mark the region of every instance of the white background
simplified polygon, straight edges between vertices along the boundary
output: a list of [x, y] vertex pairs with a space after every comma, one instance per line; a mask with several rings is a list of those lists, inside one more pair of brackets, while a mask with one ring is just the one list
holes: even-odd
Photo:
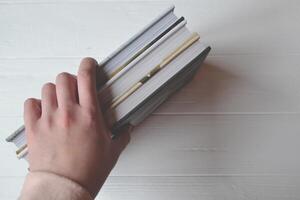
[[299, 159], [300, 145], [300, 56], [300, 1], [294, 0], [229, 0], [225, 1], [209, 0], [173, 1], [169, 2], [153, 1], [126, 1], [20, 0], [0, 0], [0, 175], [0, 200], [17, 199], [27, 168], [26, 162], [17, 160], [14, 153], [15, 146], [7, 143], [3, 140], [22, 123], [23, 101], [28, 97], [40, 97], [40, 89], [43, 83], [55, 80], [55, 76], [62, 71], [76, 73], [80, 59], [85, 56], [93, 56], [100, 61], [170, 5], [175, 4], [175, 14], [186, 17], [189, 29], [199, 32], [201, 40], [213, 48], [203, 67], [192, 81], [157, 110], [140, 126], [133, 132], [131, 142], [97, 198], [106, 200], [199, 199], [209, 200], [216, 199], [236, 199], [289, 200], [300, 199], [300, 163]]

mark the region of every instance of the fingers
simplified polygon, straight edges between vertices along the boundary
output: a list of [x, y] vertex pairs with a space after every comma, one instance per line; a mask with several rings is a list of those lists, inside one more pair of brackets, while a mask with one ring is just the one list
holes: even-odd
[[71, 108], [74, 104], [78, 104], [78, 98], [77, 81], [75, 77], [68, 73], [64, 72], [57, 75], [56, 80], [56, 89], [57, 101], [58, 107], [62, 108], [63, 109], [67, 109]]
[[52, 83], [47, 83], [43, 86], [42, 91], [42, 101], [35, 99], [31, 98], [25, 101], [24, 106], [24, 119], [25, 123], [30, 124], [35, 121], [43, 115], [51, 114], [53, 110], [57, 109], [59, 107], [65, 109], [69, 109], [75, 104], [79, 104], [84, 107], [88, 108], [93, 111], [99, 107], [97, 94], [96, 83], [98, 83], [98, 86], [103, 85], [105, 81], [104, 73], [99, 71], [97, 62], [91, 58], [86, 58], [81, 61], [78, 73], [78, 78], [75, 76], [65, 72], [59, 74], [56, 78], [56, 85]]
[[128, 125], [120, 132], [118, 136], [115, 137], [112, 141], [112, 146], [115, 152], [119, 155], [125, 148], [130, 141], [130, 133], [132, 132], [133, 128], [133, 126], [132, 125]]
[[94, 59], [90, 58], [86, 58], [82, 60], [79, 68], [77, 77], [78, 81], [78, 86], [79, 104], [83, 107], [87, 108], [90, 110], [96, 109], [98, 106], [97, 98], [96, 81], [96, 69], [98, 65], [96, 61]]
[[41, 101], [37, 99], [32, 98], [28, 98], [24, 103], [24, 119], [25, 127], [31, 129], [39, 118], [40, 118], [41, 114]]
[[55, 84], [51, 83], [47, 83], [43, 86], [42, 91], [42, 103], [41, 101], [42, 107], [42, 115], [48, 115], [52, 113], [52, 111], [57, 109], [58, 105], [57, 103], [56, 88]]

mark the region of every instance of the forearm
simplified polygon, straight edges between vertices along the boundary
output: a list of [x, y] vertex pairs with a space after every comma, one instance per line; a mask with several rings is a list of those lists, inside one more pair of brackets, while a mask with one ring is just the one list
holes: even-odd
[[71, 180], [61, 176], [52, 173], [44, 172], [29, 172], [26, 178], [20, 195], [19, 200], [38, 200], [42, 199], [47, 200], [91, 200], [93, 199], [85, 188], [84, 188], [77, 183]]

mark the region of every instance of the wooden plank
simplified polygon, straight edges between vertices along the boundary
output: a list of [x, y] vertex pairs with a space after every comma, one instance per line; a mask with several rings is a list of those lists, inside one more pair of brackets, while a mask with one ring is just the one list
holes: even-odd
[[259, 176], [253, 177], [243, 176], [215, 177], [211, 176], [201, 177], [171, 177], [163, 176], [161, 177], [110, 177], [99, 195], [99, 199], [142, 199], [149, 200], [154, 198], [157, 199], [188, 199], [195, 200], [202, 199], [206, 200], [221, 199], [239, 200], [242, 199], [255, 199], [272, 200], [276, 199], [280, 200], [285, 199], [298, 199], [300, 195], [298, 188], [300, 187], [299, 177], [273, 176]]
[[0, 21], [1, 27], [0, 55], [5, 58], [28, 57], [81, 57], [85, 55], [96, 56], [103, 58], [113, 51], [120, 45], [127, 40], [168, 7], [166, 3], [137, 3], [133, 6], [125, 2], [90, 2], [88, 3], [82, 2], [70, 4], [66, 3], [58, 4], [54, 3], [44, 4], [3, 4], [0, 8], [1, 17]]
[[[142, 175], [147, 174], [154, 175], [167, 174], [171, 175], [200, 174], [248, 174], [283, 173], [299, 174], [300, 164], [296, 154], [299, 150], [299, 115], [294, 116], [290, 115], [252, 115], [248, 116], [234, 115], [230, 116], [226, 115], [213, 115], [209, 116], [154, 116], [150, 118], [133, 133], [131, 145], [127, 149], [113, 173], [117, 175], [127, 174], [132, 175]], [[135, 163], [134, 168], [131, 163]]]
[[299, 79], [299, 56], [212, 56], [207, 59], [207, 62], [189, 85], [179, 92], [159, 109], [156, 113], [195, 113], [197, 114], [210, 113], [299, 113], [300, 107], [299, 101], [300, 95], [298, 91]]
[[276, 0], [246, 1], [231, 0], [222, 2], [201, 0], [157, 2], [131, 2], [116, 1], [112, 2], [72, 0], [59, 1], [55, 0], [0, 0], [0, 86], [0, 155], [4, 162], [0, 166], [0, 199], [16, 199], [26, 173], [27, 164], [14, 158], [14, 145], [5, 143], [3, 139], [21, 123], [23, 101], [30, 96], [39, 97], [40, 89], [44, 82], [54, 80], [57, 73], [63, 71], [76, 72], [80, 57], [87, 55], [102, 59], [142, 27], [171, 2], [176, 4], [176, 13], [186, 16], [190, 29], [200, 32], [202, 42], [212, 45], [213, 50], [205, 66], [192, 82], [162, 106], [132, 134], [132, 141], [121, 157], [119, 162], [99, 195], [103, 199], [261, 199], [266, 200], [281, 199], [299, 199], [300, 177], [300, 162], [297, 158], [299, 150], [299, 109], [299, 43], [299, 0], [286, 1]]
[[85, 55], [104, 57], [141, 28], [171, 3], [176, 4], [176, 13], [186, 17], [192, 30], [198, 31], [202, 37], [202, 40], [213, 47], [212, 55], [243, 54], [267, 54], [276, 55], [299, 54], [300, 47], [298, 37], [300, 30], [298, 23], [298, 15], [299, 1], [293, 0], [287, 2], [279, 0], [268, 0], [243, 2], [236, 0], [232, 0], [224, 2], [208, 1], [201, 0], [160, 2], [161, 1], [129, 2], [115, 1], [111, 2], [105, 1], [101, 2], [93, 1], [88, 2], [78, 1], [71, 3], [67, 1], [41, 1], [13, 1], [9, 3], [3, 0], [0, 9], [1, 16], [0, 21], [1, 27], [0, 56], [5, 57], [81, 57]]
[[[159, 175], [232, 175], [239, 174], [243, 175], [268, 174], [289, 174], [293, 175], [300, 174], [300, 162], [297, 158], [297, 154], [300, 144], [299, 125], [300, 115], [213, 115], [159, 116], [154, 115], [149, 118], [139, 127], [133, 132], [131, 142], [121, 157], [115, 169], [113, 170], [112, 175], [130, 176]], [[0, 147], [0, 155], [5, 161], [0, 167], [0, 176], [24, 175], [26, 172], [26, 164], [17, 160], [8, 146], [13, 147], [7, 144]], [[10, 127], [3, 124], [1, 132], [5, 133], [5, 126]], [[11, 120], [6, 120], [6, 124], [11, 123]], [[2, 143], [4, 138], [0, 138]]]
[[[169, 114], [178, 114], [233, 113], [299, 113], [300, 109], [300, 94], [298, 91], [300, 68], [299, 56], [233, 56], [211, 56], [190, 84], [185, 87], [170, 99], [154, 113]], [[4, 59], [0, 60], [0, 91], [2, 95], [0, 97], [0, 117], [15, 116], [22, 116], [24, 100], [29, 97], [33, 97], [40, 98], [40, 89], [45, 82], [54, 81], [57, 74], [64, 71], [76, 74], [80, 59], [76, 58], [72, 59]]]
[[[206, 200], [221, 199], [229, 199], [233, 200], [248, 199], [279, 200], [294, 200], [299, 198], [300, 194], [299, 188], [300, 186], [299, 177], [277, 176], [230, 176], [220, 177], [216, 176], [194, 177], [167, 177], [169, 176], [151, 177], [145, 176], [143, 177], [109, 177], [96, 199], [108, 200], [113, 199], [122, 199], [127, 200], [138, 199], [149, 200], [154, 198], [158, 200], [173, 199], [189, 199], [193, 200], [200, 199]], [[0, 182], [1, 191], [0, 192], [0, 199], [12, 200], [17, 198], [23, 182], [24, 177], [1, 177]]]

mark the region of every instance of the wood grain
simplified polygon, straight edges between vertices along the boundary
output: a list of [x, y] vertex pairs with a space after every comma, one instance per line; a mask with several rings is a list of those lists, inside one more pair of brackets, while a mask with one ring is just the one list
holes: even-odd
[[191, 30], [199, 32], [202, 41], [212, 46], [212, 51], [204, 66], [190, 83], [161, 106], [142, 124], [134, 130], [131, 142], [99, 195], [103, 199], [175, 199], [234, 199], [291, 200], [300, 199], [300, 162], [298, 154], [300, 145], [300, 95], [299, 91], [300, 79], [299, 57], [300, 51], [299, 1], [265, 0], [240, 1], [236, 0], [221, 1], [211, 0], [140, 1], [64, 0], [0, 0], [0, 148], [0, 155], [3, 161], [0, 166], [0, 199], [16, 199], [27, 171], [27, 162], [17, 160], [14, 154], [15, 146], [5, 143], [4, 138], [23, 123], [22, 114], [24, 100], [29, 97], [40, 97], [40, 88], [45, 82], [54, 81], [57, 74], [63, 71], [76, 73], [80, 59], [85, 56], [94, 56], [100, 61], [163, 10], [170, 4], [175, 4], [178, 16], [185, 16]]
[[[297, 152], [300, 145], [299, 126], [300, 115], [212, 115], [180, 116], [176, 115], [170, 116], [157, 116], [153, 115], [134, 131], [130, 145], [128, 146], [112, 174], [113, 175], [130, 176], [157, 175], [161, 176], [166, 175], [201, 175], [205, 174], [214, 175], [230, 175], [235, 174], [248, 175], [281, 174], [300, 175], [300, 163], [297, 157]], [[11, 149], [2, 146], [1, 154], [8, 161], [0, 166], [0, 172], [2, 176], [24, 175], [24, 169], [25, 162], [19, 165]], [[160, 148], [153, 148], [153, 144], [158, 147]], [[10, 120], [6, 120], [8, 125]]]
[[2, 1], [0, 9], [1, 16], [0, 21], [1, 27], [0, 56], [6, 58], [35, 57], [80, 57], [87, 55], [103, 58], [134, 34], [163, 10], [170, 4], [176, 4], [176, 14], [185, 16], [191, 29], [200, 33], [201, 39], [213, 47], [212, 55], [245, 54], [274, 55], [299, 54], [299, 41], [287, 38], [298, 38], [300, 30], [298, 23], [299, 17], [298, 12], [300, 3], [296, 0], [286, 2], [279, 0], [245, 1], [231, 0], [225, 2], [201, 0], [175, 1], [141, 1], [133, 2], [133, 7], [129, 2], [119, 1], [70, 1], [39, 1], [35, 0], [29, 1]]
[[[252, 113], [290, 113], [295, 114], [300, 112], [300, 94], [297, 89], [300, 84], [299, 76], [300, 72], [298, 56], [293, 55], [283, 56], [255, 56], [246, 55], [242, 56], [234, 55], [226, 56], [209, 56], [206, 63], [192, 81], [192, 82], [175, 95], [158, 110], [154, 113], [171, 114], [176, 114], [235, 113], [243, 114]], [[20, 117], [22, 114], [23, 102], [26, 98], [31, 96], [40, 98], [40, 89], [45, 82], [54, 81], [56, 76], [60, 72], [65, 71], [76, 74], [80, 59], [52, 59], [2, 59], [0, 63], [0, 85], [2, 85], [0, 92], [5, 95], [0, 95], [0, 116], [16, 116]], [[4, 87], [9, 82], [14, 82], [8, 87]], [[27, 67], [26, 71], [23, 66]]]
[[[266, 176], [262, 177], [252, 176], [215, 176], [193, 177], [152, 177], [142, 176], [136, 177], [132, 176], [128, 177], [109, 177], [100, 193], [96, 199], [122, 199], [126, 200], [139, 199], [149, 200], [154, 198], [158, 200], [173, 199], [192, 199], [190, 200], [206, 199], [210, 200], [217, 199], [229, 199], [233, 200], [248, 199], [281, 200], [290, 200], [299, 199], [300, 193], [298, 189], [300, 185], [298, 177]], [[15, 189], [21, 189], [21, 185], [23, 181], [23, 177], [5, 177], [0, 179], [1, 190], [0, 197], [1, 199], [10, 200], [15, 200], [18, 195], [15, 191]]]

